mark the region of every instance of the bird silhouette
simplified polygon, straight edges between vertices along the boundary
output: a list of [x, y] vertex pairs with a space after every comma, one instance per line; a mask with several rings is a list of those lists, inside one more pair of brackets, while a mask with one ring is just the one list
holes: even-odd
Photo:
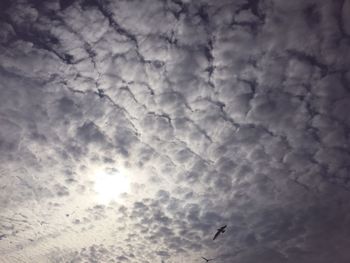
[[204, 257], [201, 258], [203, 259], [207, 262], [214, 260], [214, 258], [212, 259], [208, 259]]
[[223, 226], [221, 228], [217, 229], [217, 231], [215, 235], [214, 236], [213, 240], [215, 240], [220, 234], [225, 232], [227, 230], [225, 230], [227, 226], [227, 225]]

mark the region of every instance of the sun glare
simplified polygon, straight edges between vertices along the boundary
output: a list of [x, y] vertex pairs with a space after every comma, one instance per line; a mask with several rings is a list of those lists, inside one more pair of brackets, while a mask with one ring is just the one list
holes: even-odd
[[119, 171], [113, 170], [111, 171], [105, 171], [96, 173], [95, 178], [95, 190], [97, 193], [99, 202], [106, 203], [117, 199], [121, 194], [129, 191], [129, 184], [130, 186], [129, 178], [124, 174]]

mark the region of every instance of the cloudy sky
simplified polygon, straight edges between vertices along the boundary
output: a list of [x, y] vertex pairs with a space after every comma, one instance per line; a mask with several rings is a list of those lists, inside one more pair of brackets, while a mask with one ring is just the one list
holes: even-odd
[[[146, 263], [205, 262], [201, 257], [216, 258], [213, 262], [230, 263], [309, 263], [350, 262], [350, 7], [350, 0], [216, 0], [1, 0], [0, 7], [0, 263], [35, 262], [121, 262]], [[227, 223], [227, 231], [212, 241], [217, 228]]]

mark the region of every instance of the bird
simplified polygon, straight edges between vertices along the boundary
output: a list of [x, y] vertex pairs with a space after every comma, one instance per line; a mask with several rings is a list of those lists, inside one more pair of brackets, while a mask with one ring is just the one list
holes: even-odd
[[227, 226], [228, 225], [225, 225], [221, 227], [222, 228], [217, 229], [217, 231], [213, 238], [214, 241], [221, 233], [224, 233]]
[[208, 259], [204, 257], [201, 258], [203, 259], [207, 262], [214, 260], [215, 259]]
[[101, 98], [103, 98], [105, 96], [104, 91], [103, 89], [98, 89], [98, 92], [95, 93]]

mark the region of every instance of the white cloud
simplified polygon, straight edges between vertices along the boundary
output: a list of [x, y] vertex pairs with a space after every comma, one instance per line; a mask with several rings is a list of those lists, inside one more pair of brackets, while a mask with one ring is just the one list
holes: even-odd
[[[347, 244], [349, 183], [349, 113], [349, 24], [345, 14], [350, 2], [302, 1], [172, 1], [62, 1], [42, 3], [35, 1], [14, 1], [0, 10], [0, 54], [0, 208], [0, 252], [8, 262], [156, 262], [199, 261], [204, 256], [227, 262], [237, 261], [244, 262], [348, 262]], [[124, 169], [131, 180], [130, 191], [109, 204], [99, 204], [94, 185], [94, 170]], [[216, 241], [211, 240], [217, 227], [228, 224], [228, 230]]]

